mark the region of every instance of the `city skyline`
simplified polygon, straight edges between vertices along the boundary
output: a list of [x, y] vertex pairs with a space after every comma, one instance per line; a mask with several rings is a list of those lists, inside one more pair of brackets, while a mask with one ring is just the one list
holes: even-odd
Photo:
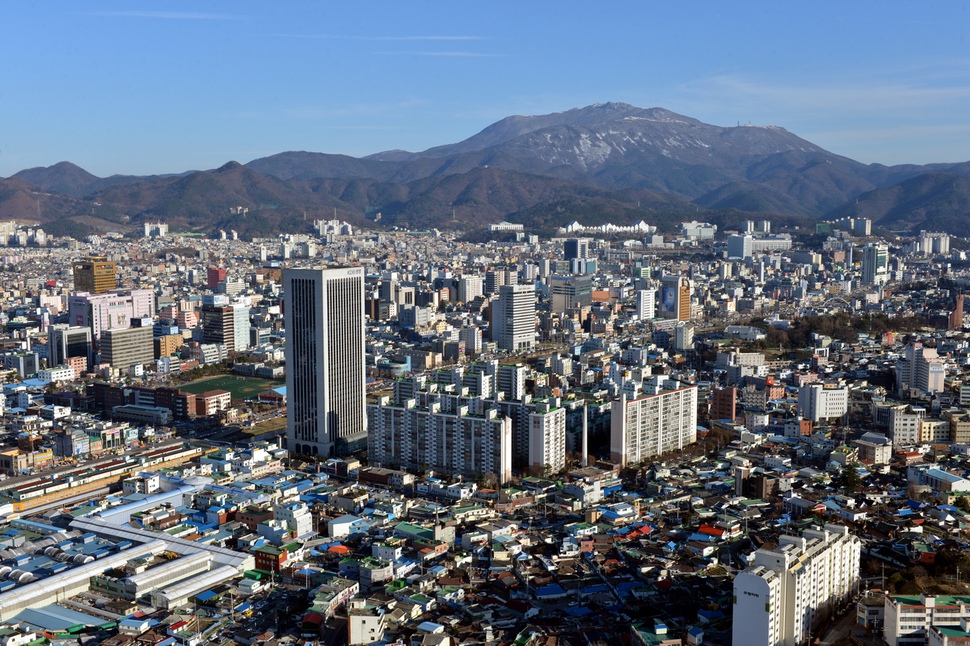
[[921, 163], [965, 161], [970, 149], [970, 123], [963, 107], [970, 92], [962, 26], [970, 17], [966, 5], [941, 5], [928, 12], [907, 3], [841, 5], [826, 2], [793, 8], [699, 3], [688, 8], [620, 2], [610, 11], [577, 19], [578, 2], [553, 12], [542, 6], [491, 5], [474, 13], [441, 3], [324, 6], [300, 1], [281, 7], [250, 2], [170, 3], [162, 7], [136, 7], [120, 2], [99, 2], [83, 6], [56, 2], [7, 7], [1, 34], [20, 62], [3, 70], [7, 130], [0, 139], [0, 176], [68, 160], [97, 175], [170, 173], [215, 168], [232, 159], [241, 162], [293, 149], [360, 156], [396, 148], [416, 151], [465, 139], [505, 116], [551, 113], [600, 102], [621, 101], [644, 107], [661, 107], [720, 126], [744, 124], [780, 126], [833, 152], [867, 163]]

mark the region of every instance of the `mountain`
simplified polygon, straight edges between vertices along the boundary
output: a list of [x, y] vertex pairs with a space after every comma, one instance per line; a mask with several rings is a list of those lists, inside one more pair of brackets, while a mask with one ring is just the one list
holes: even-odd
[[68, 195], [81, 196], [88, 193], [101, 179], [76, 165], [69, 162], [64, 161], [49, 167], [39, 167], [23, 170], [12, 176], [23, 180], [43, 189], [54, 191]]
[[313, 153], [286, 153], [249, 162], [249, 168], [285, 179], [319, 177], [400, 182], [459, 174], [487, 166], [515, 172], [547, 176], [611, 190], [636, 188], [673, 194], [680, 199], [695, 200], [698, 206], [739, 205], [758, 212], [776, 211], [817, 217], [898, 174], [904, 178], [920, 172], [919, 167], [896, 171], [891, 167], [872, 168], [829, 152], [781, 128], [748, 126], [718, 127], [660, 108], [643, 109], [621, 103], [605, 103], [548, 115], [507, 117], [461, 142], [432, 148], [422, 152], [390, 151], [359, 159]]
[[76, 197], [83, 197], [109, 187], [136, 183], [167, 178], [173, 175], [136, 176], [122, 175], [115, 175], [105, 178], [98, 177], [70, 162], [63, 161], [48, 167], [36, 167], [18, 172], [13, 177], [22, 179], [40, 188]]
[[[834, 154], [777, 126], [716, 126], [661, 108], [644, 109], [621, 103], [604, 103], [547, 115], [506, 117], [465, 140], [418, 152], [388, 151], [362, 158], [304, 151], [285, 152], [240, 164], [231, 162], [215, 170], [146, 177], [118, 175], [101, 179], [68, 162], [26, 170], [0, 182], [0, 217], [37, 220], [52, 232], [76, 235], [107, 230], [134, 231], [146, 220], [162, 219], [176, 229], [204, 232], [234, 229], [244, 237], [308, 231], [312, 219], [334, 215], [354, 223], [423, 228], [483, 228], [485, 223], [506, 218], [545, 230], [578, 219], [591, 224], [609, 221], [622, 224], [676, 217], [716, 217], [732, 221], [736, 213], [799, 219], [871, 213], [876, 222], [896, 227], [909, 223], [963, 234], [960, 210], [969, 198], [970, 163], [890, 166], [862, 163]], [[229, 209], [240, 206], [249, 212], [234, 216]]]
[[944, 231], [963, 236], [966, 232], [970, 210], [970, 178], [946, 173], [926, 173], [903, 181], [893, 186], [878, 189], [864, 193], [855, 200], [832, 211], [827, 215], [827, 219], [838, 219], [846, 217], [863, 217], [871, 219], [875, 225], [893, 230], [917, 231], [921, 229]]
[[[128, 224], [137, 225], [147, 221], [159, 220], [169, 223], [172, 229], [210, 232], [220, 229], [235, 230], [243, 237], [273, 236], [282, 231], [308, 231], [314, 218], [337, 208], [344, 212], [341, 217], [356, 224], [364, 222], [361, 214], [327, 194], [315, 195], [299, 185], [292, 185], [275, 177], [261, 175], [235, 162], [230, 162], [215, 170], [108, 188], [91, 196], [90, 201], [100, 204], [98, 212], [125, 212]], [[245, 207], [246, 213], [231, 213], [235, 207]]]

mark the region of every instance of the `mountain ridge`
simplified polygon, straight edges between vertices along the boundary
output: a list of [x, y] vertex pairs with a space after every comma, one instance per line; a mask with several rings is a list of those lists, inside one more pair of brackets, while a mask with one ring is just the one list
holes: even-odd
[[[24, 170], [0, 182], [0, 217], [28, 217], [45, 222], [65, 221], [59, 229], [75, 231], [103, 225], [131, 229], [144, 220], [162, 218], [195, 231], [212, 232], [220, 228], [241, 228], [240, 235], [258, 235], [274, 230], [308, 230], [302, 215], [336, 211], [355, 224], [372, 223], [379, 211], [383, 218], [375, 224], [446, 228], [482, 226], [485, 218], [532, 218], [547, 228], [574, 214], [601, 220], [643, 218], [656, 211], [697, 212], [698, 208], [810, 218], [843, 217], [858, 198], [876, 225], [906, 222], [905, 209], [915, 209], [922, 227], [946, 226], [961, 234], [960, 209], [970, 195], [970, 182], [945, 182], [936, 176], [970, 179], [970, 163], [889, 166], [863, 163], [830, 152], [778, 126], [715, 126], [663, 108], [640, 108], [624, 103], [604, 103], [543, 115], [505, 117], [461, 141], [416, 152], [390, 150], [363, 157], [301, 151], [283, 152], [242, 163], [233, 161], [211, 170], [142, 177], [122, 175], [100, 178], [69, 162]], [[228, 217], [233, 206], [249, 208], [249, 221]]]

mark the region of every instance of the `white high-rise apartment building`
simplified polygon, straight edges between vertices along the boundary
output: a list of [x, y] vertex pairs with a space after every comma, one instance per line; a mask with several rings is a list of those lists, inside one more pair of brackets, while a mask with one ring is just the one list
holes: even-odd
[[493, 472], [500, 483], [506, 483], [511, 477], [512, 461], [512, 420], [493, 408], [484, 409], [479, 401], [458, 405], [457, 398], [436, 400], [435, 393], [417, 392], [416, 398], [394, 403], [388, 396], [379, 397], [377, 403], [367, 406], [370, 417], [370, 432], [368, 436], [368, 457], [371, 464], [413, 471], [429, 470], [472, 478]]
[[535, 412], [529, 415], [529, 463], [534, 473], [546, 475], [547, 469], [549, 474], [555, 474], [566, 468], [566, 412], [564, 408], [556, 406], [559, 400], [538, 402], [536, 406]]
[[644, 395], [630, 400], [624, 395], [612, 402], [611, 439], [611, 461], [623, 467], [642, 462], [650, 457], [681, 448], [696, 441], [697, 427], [697, 386], [686, 386], [658, 375], [653, 377], [647, 382]]
[[345, 268], [287, 269], [283, 273], [287, 397], [288, 401], [287, 430], [288, 447], [291, 451], [308, 455], [333, 456], [348, 453], [366, 439], [364, 293], [364, 270], [360, 267]]
[[816, 636], [812, 631], [841, 606], [850, 601], [859, 589], [860, 540], [844, 526], [827, 524], [821, 529], [805, 530], [800, 537], [783, 535], [777, 548], [758, 550], [754, 556], [754, 564], [736, 576], [734, 582], [734, 602], [733, 643], [772, 646], [800, 646]]
[[636, 305], [637, 317], [641, 320], [648, 320], [656, 317], [656, 291], [653, 289], [637, 290], [636, 301]]
[[535, 327], [536, 298], [534, 285], [502, 285], [499, 289], [499, 298], [493, 302], [492, 326], [492, 337], [500, 349], [512, 351], [530, 350], [534, 347], [536, 338]]
[[908, 344], [904, 351], [904, 356], [897, 361], [897, 389], [900, 395], [905, 394], [906, 389], [911, 390], [932, 393], [944, 390], [946, 369], [935, 348], [924, 348], [920, 342]]
[[920, 250], [924, 256], [945, 255], [949, 253], [950, 243], [950, 236], [944, 233], [921, 231], [920, 238]]
[[478, 297], [483, 296], [483, 280], [481, 276], [463, 276], [458, 280], [457, 295], [458, 302], [469, 303]]

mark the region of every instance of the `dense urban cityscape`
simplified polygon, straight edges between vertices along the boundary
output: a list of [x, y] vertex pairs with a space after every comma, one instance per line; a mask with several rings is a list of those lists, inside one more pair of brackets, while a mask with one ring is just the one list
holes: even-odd
[[5, 644], [410, 644], [890, 644], [962, 644], [970, 641], [968, 526], [970, 522], [970, 346], [963, 306], [970, 279], [965, 239], [925, 231], [909, 237], [879, 232], [865, 218], [819, 223], [812, 232], [765, 219], [726, 232], [707, 222], [684, 221], [674, 235], [658, 235], [652, 225], [585, 227], [577, 221], [549, 237], [508, 222], [492, 222], [481, 242], [449, 231], [362, 230], [339, 220], [315, 220], [314, 232], [240, 241], [232, 230], [210, 238], [173, 233], [162, 220], [135, 234], [57, 238], [32, 225], [1, 222], [4, 327], [0, 504], [0, 640]]

